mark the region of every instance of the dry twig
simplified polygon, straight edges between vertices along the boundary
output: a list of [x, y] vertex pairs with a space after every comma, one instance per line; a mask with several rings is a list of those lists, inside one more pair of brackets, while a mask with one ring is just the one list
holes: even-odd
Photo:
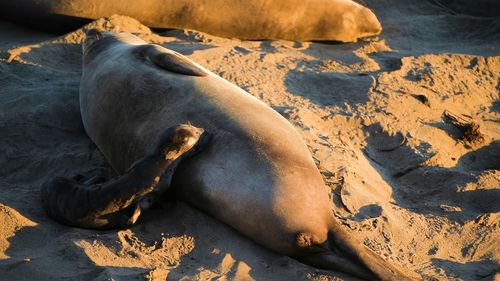
[[470, 145], [479, 144], [484, 141], [484, 137], [480, 130], [480, 126], [476, 123], [471, 120], [471, 118], [467, 118], [467, 119], [457, 115], [445, 110], [444, 115], [447, 119], [444, 119], [459, 129], [461, 133], [460, 140], [467, 144], [472, 144]]

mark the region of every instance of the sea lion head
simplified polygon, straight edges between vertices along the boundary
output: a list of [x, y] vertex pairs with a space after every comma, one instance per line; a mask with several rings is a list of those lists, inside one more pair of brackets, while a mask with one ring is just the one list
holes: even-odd
[[381, 24], [375, 14], [370, 9], [361, 6], [361, 8], [356, 13], [357, 30], [361, 37], [371, 36], [380, 34], [382, 30]]
[[112, 41], [114, 35], [105, 31], [101, 31], [97, 29], [90, 29], [85, 32], [86, 37], [83, 42], [83, 49], [82, 47], [83, 53], [84, 63], [89, 61], [102, 51], [102, 49], [108, 44], [103, 43], [107, 41]]
[[89, 62], [100, 54], [105, 50], [108, 50], [110, 46], [116, 43], [121, 42], [133, 44], [145, 44], [142, 40], [136, 36], [127, 32], [115, 33], [105, 31], [101, 31], [97, 29], [93, 28], [88, 30], [85, 32], [86, 36], [83, 43], [83, 54], [84, 64]]
[[[328, 25], [327, 34], [324, 35], [325, 38], [338, 38], [337, 40], [344, 42], [355, 42], [359, 38], [377, 35], [381, 33], [382, 27], [375, 14], [369, 9], [363, 6], [353, 2], [347, 2], [348, 6], [344, 7], [340, 16], [332, 19], [331, 20], [336, 22]], [[320, 23], [324, 25], [324, 22]]]

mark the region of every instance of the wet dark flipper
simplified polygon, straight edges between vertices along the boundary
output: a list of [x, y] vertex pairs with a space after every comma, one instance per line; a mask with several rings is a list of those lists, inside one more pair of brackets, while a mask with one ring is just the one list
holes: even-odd
[[[41, 189], [41, 195], [44, 207], [51, 217], [64, 224], [80, 227], [98, 229], [125, 228], [134, 225], [143, 211], [149, 208], [158, 197], [169, 188], [164, 186], [165, 182], [169, 184], [177, 166], [182, 160], [199, 152], [208, 141], [208, 135], [204, 130], [188, 125], [179, 125], [166, 130], [160, 139], [158, 144], [150, 150], [148, 154], [134, 163], [124, 174], [106, 182], [102, 182], [103, 178], [98, 176], [87, 178], [79, 176], [72, 179], [62, 178], [56, 178], [44, 184]], [[161, 189], [159, 186], [160, 178], [162, 183]]]

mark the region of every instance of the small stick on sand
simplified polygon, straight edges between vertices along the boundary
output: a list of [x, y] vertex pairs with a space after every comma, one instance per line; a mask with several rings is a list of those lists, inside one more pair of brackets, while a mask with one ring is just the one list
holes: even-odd
[[443, 114], [446, 118], [444, 119], [459, 129], [461, 133], [459, 139], [467, 144], [472, 144], [470, 145], [479, 144], [484, 141], [484, 137], [481, 133], [479, 124], [473, 122], [470, 117], [466, 119], [450, 112], [445, 110]]

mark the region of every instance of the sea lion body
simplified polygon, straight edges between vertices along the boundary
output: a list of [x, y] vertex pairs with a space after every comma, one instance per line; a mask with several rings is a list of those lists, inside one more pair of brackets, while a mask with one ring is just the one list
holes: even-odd
[[[211, 141], [196, 158], [188, 159], [180, 164], [174, 176], [172, 187], [181, 199], [208, 213], [236, 229], [248, 237], [274, 251], [300, 259], [316, 266], [346, 271], [367, 278], [373, 278], [374, 274], [386, 280], [391, 280], [392, 276], [402, 277], [398, 273], [362, 245], [352, 240], [333, 218], [328, 195], [321, 176], [302, 138], [286, 119], [257, 99], [233, 84], [223, 79], [184, 57], [160, 46], [150, 45], [130, 34], [98, 33], [88, 37], [84, 45], [83, 72], [80, 89], [80, 103], [83, 123], [88, 134], [117, 171], [121, 172], [137, 159], [143, 156], [162, 130], [174, 124], [188, 122], [198, 127], [206, 128], [212, 135]], [[343, 257], [336, 257], [331, 250], [332, 246], [347, 254]]]
[[378, 20], [371, 10], [350, 0], [289, 0], [285, 1], [265, 0], [149, 0], [142, 1], [128, 0], [119, 1], [104, 0], [20, 0], [13, 2], [3, 3], [4, 16], [20, 18], [27, 17], [29, 21], [43, 25], [52, 23], [56, 27], [62, 25], [57, 22], [64, 22], [64, 26], [82, 19], [94, 19], [118, 14], [133, 17], [148, 26], [158, 28], [170, 28], [193, 29], [224, 37], [255, 40], [266, 39], [282, 39], [295, 41], [332, 40], [346, 42], [354, 42], [359, 38], [376, 35], [381, 32], [381, 26]]
[[[329, 227], [323, 223], [331, 216], [327, 194], [321, 177], [305, 144], [295, 129], [283, 117], [260, 101], [238, 87], [202, 68], [207, 76], [188, 76], [163, 70], [147, 60], [133, 55], [140, 46], [132, 44], [145, 44], [136, 37], [128, 36], [125, 40], [128, 44], [115, 43], [84, 66], [80, 90], [80, 99], [82, 119], [87, 132], [118, 172], [122, 172], [137, 159], [142, 157], [162, 130], [175, 124], [189, 122], [195, 126], [205, 128], [213, 134], [211, 143], [192, 161], [187, 160], [178, 169], [174, 179], [174, 186], [182, 199], [204, 210], [262, 243], [279, 251], [290, 255], [294, 254], [293, 240], [295, 235], [301, 232], [316, 233], [318, 241], [325, 241]], [[278, 235], [285, 232], [293, 233], [289, 241], [283, 241], [285, 237]], [[280, 238], [271, 242], [269, 236]], [[256, 219], [249, 217], [248, 213], [253, 213]], [[269, 217], [270, 207], [274, 215]], [[305, 206], [298, 209], [290, 206]]]

